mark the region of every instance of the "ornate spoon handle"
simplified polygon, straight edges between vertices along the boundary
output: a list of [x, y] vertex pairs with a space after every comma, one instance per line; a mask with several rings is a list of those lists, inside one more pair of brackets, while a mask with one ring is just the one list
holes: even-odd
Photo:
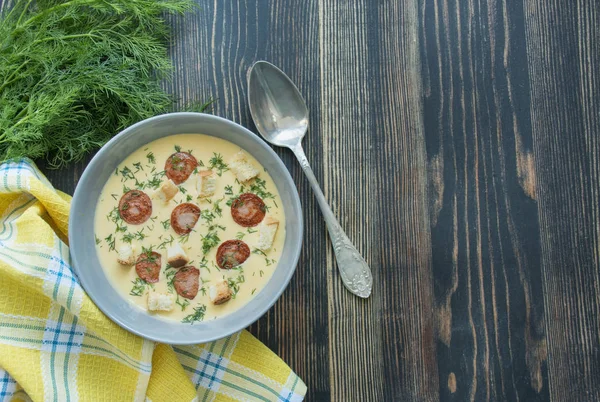
[[302, 144], [298, 144], [290, 148], [295, 154], [303, 169], [314, 192], [326, 222], [336, 257], [337, 262], [343, 282], [347, 289], [354, 294], [360, 297], [366, 298], [371, 294], [372, 286], [372, 276], [371, 271], [366, 262], [348, 238], [335, 217], [328, 204], [308, 161], [301, 145]]

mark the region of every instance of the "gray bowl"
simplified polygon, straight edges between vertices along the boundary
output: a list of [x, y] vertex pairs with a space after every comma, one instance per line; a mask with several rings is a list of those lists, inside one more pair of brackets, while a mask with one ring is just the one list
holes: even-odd
[[[116, 323], [131, 332], [151, 340], [171, 344], [188, 344], [209, 342], [229, 335], [250, 325], [264, 314], [280, 296], [291, 279], [298, 261], [302, 242], [303, 224], [301, 205], [295, 185], [284, 164], [268, 145], [253, 133], [238, 124], [219, 117], [197, 113], [174, 113], [154, 117], [133, 125], [117, 135], [100, 150], [86, 168], [77, 186], [72, 202], [69, 229], [70, 252], [74, 270], [87, 293], [99, 308]], [[278, 188], [286, 219], [286, 239], [278, 267], [264, 289], [242, 308], [227, 316], [214, 320], [191, 325], [152, 316], [123, 298], [110, 283], [101, 266], [95, 249], [94, 218], [97, 201], [104, 185], [117, 166], [129, 155], [142, 146], [161, 137], [186, 133], [202, 133], [227, 140], [239, 146], [252, 155], [268, 170]]]

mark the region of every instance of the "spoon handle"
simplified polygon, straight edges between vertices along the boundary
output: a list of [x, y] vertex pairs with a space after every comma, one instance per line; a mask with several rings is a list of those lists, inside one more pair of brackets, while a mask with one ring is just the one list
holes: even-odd
[[359, 297], [366, 298], [371, 294], [372, 286], [372, 276], [370, 268], [344, 232], [329, 206], [305, 155], [302, 146], [299, 144], [291, 148], [302, 167], [314, 192], [326, 222], [336, 257], [338, 267], [344, 284], [348, 290]]

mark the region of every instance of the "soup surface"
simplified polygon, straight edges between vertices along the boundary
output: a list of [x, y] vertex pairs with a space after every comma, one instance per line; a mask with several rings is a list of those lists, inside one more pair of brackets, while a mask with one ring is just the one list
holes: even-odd
[[277, 189], [267, 171], [250, 155], [228, 141], [201, 134], [180, 134], [159, 139], [140, 148], [122, 162], [104, 186], [96, 209], [95, 228], [97, 254], [107, 277], [123, 297], [151, 314], [192, 324], [200, 321], [219, 318], [240, 308], [261, 291], [278, 265], [285, 238], [285, 219]]

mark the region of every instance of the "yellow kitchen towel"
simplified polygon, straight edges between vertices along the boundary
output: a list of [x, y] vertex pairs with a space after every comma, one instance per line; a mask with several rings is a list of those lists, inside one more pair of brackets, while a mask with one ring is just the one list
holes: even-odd
[[67, 237], [70, 197], [54, 189], [30, 160], [21, 160], [0, 164], [0, 400], [69, 401], [81, 400], [98, 401], [193, 401], [301, 401], [306, 391], [306, 385], [282, 360], [246, 331], [206, 344], [173, 347], [152, 342], [129, 333], [112, 322], [88, 298], [71, 269]]

